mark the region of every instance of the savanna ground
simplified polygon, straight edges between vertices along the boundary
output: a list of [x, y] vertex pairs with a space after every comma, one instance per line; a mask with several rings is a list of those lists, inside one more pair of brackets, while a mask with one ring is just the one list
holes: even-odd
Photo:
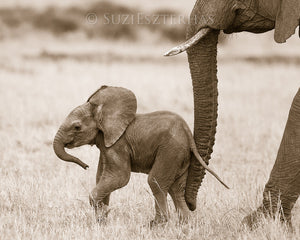
[[43, 32], [21, 36], [13, 32], [1, 39], [0, 68], [0, 169], [1, 173], [0, 190], [0, 239], [274, 239], [300, 239], [300, 206], [298, 200], [293, 211], [294, 232], [290, 232], [275, 219], [264, 218], [253, 232], [239, 222], [261, 203], [263, 188], [274, 162], [292, 99], [299, 87], [299, 41], [295, 38], [284, 45], [278, 46], [273, 42], [271, 35], [235, 35], [219, 48], [219, 115], [216, 142], [210, 165], [232, 189], [227, 190], [211, 176], [207, 174], [199, 191], [197, 209], [192, 214], [188, 224], [180, 226], [171, 200], [169, 199], [171, 218], [166, 226], [151, 230], [146, 224], [154, 217], [154, 200], [144, 174], [133, 174], [128, 185], [112, 194], [110, 211], [106, 225], [99, 225], [95, 222], [93, 210], [88, 204], [88, 195], [94, 186], [99, 153], [97, 147], [83, 147], [70, 151], [91, 166], [86, 172], [77, 166], [60, 161], [53, 153], [52, 140], [61, 122], [72, 109], [86, 101], [89, 95], [102, 85], [122, 86], [130, 89], [137, 95], [139, 113], [161, 110], [170, 110], [181, 114], [192, 129], [193, 123], [192, 86], [185, 54], [174, 58], [163, 58], [162, 53], [175, 44], [167, 40], [161, 42], [161, 36], [156, 34], [152, 41], [148, 39], [139, 41], [126, 39], [114, 41], [100, 38], [87, 38], [77, 33], [56, 36]]

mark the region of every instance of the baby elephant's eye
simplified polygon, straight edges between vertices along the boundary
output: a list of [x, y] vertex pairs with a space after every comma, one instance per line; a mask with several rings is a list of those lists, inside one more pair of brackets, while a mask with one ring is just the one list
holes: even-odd
[[83, 124], [79, 121], [77, 120], [72, 122], [72, 127], [70, 127], [76, 131], [80, 131], [81, 129], [81, 125]]
[[80, 131], [81, 129], [81, 127], [80, 126], [76, 126], [73, 128], [77, 131]]

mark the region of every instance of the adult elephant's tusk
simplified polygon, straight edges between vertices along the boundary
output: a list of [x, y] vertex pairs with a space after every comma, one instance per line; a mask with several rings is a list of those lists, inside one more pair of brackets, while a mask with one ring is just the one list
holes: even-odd
[[173, 48], [164, 54], [164, 56], [173, 56], [185, 51], [189, 48], [193, 46], [199, 42], [202, 38], [208, 34], [211, 29], [209, 28], [203, 28], [199, 31], [192, 37], [185, 42]]

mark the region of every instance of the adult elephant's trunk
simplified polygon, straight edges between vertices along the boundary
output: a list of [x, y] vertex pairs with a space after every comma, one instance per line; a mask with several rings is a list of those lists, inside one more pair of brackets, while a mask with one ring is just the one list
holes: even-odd
[[65, 144], [63, 140], [63, 134], [61, 128], [57, 133], [54, 140], [53, 144], [53, 148], [56, 155], [62, 160], [69, 162], [73, 162], [81, 166], [82, 168], [87, 169], [88, 167], [88, 165], [82, 162], [82, 161], [75, 157], [69, 154], [65, 151]]
[[[196, 45], [188, 49], [188, 58], [193, 85], [194, 99], [194, 136], [198, 151], [203, 159], [208, 165], [215, 139], [217, 120], [217, 110], [218, 104], [217, 99], [218, 95], [217, 86], [217, 47], [219, 31], [212, 30]], [[189, 208], [192, 211], [196, 209], [196, 201], [198, 190], [201, 185], [202, 180], [205, 174], [205, 170], [193, 156], [189, 169], [186, 187], [185, 196], [186, 201]], [[193, 32], [189, 32], [189, 37], [195, 33]]]

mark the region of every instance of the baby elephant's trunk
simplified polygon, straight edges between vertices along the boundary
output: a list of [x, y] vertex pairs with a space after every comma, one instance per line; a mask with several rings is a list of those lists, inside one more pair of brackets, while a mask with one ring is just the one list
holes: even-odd
[[69, 162], [73, 162], [81, 166], [82, 168], [87, 169], [89, 166], [81, 161], [81, 160], [69, 154], [65, 151], [65, 145], [63, 141], [63, 135], [61, 132], [61, 130], [59, 130], [56, 135], [53, 143], [53, 147], [54, 151], [58, 158], [59, 158], [62, 160]]

